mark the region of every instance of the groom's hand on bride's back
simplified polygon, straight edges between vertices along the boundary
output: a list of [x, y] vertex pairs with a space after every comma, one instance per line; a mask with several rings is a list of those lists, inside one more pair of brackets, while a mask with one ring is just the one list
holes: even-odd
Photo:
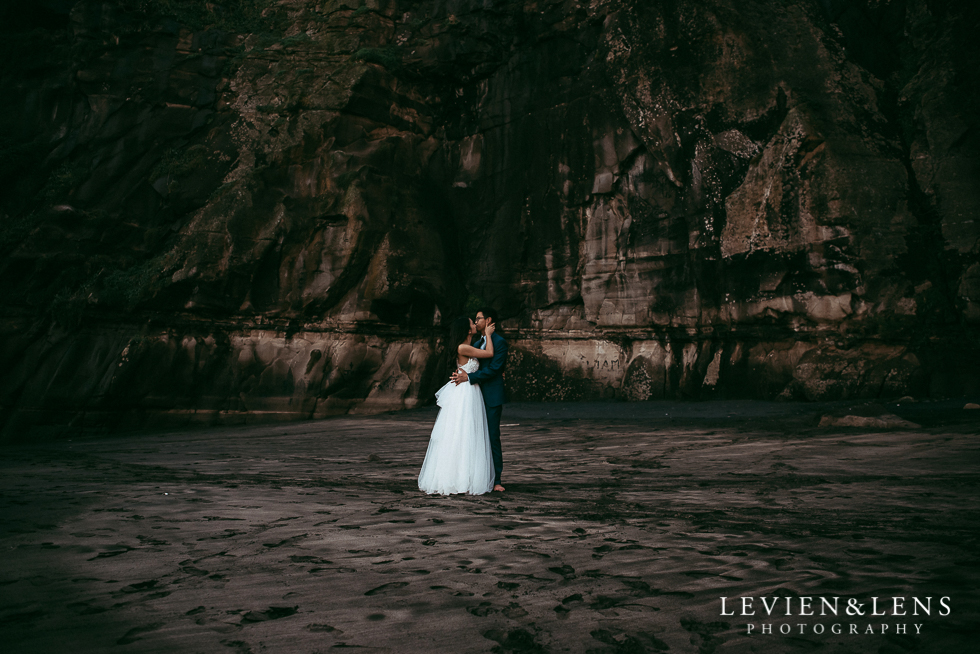
[[462, 370], [458, 370], [451, 375], [451, 381], [458, 385], [463, 382], [468, 381], [468, 376], [466, 372]]

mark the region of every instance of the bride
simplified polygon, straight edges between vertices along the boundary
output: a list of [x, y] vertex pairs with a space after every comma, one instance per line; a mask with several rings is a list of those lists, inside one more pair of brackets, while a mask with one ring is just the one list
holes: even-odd
[[[489, 492], [493, 489], [494, 472], [484, 400], [478, 386], [474, 384], [449, 382], [436, 392], [437, 403], [440, 408], [431, 436], [419, 477], [419, 488], [429, 494], [445, 494], [466, 493], [475, 495]], [[451, 324], [448, 344], [455, 347], [457, 368], [469, 373], [475, 372], [479, 366], [478, 359], [490, 359], [494, 353], [491, 336], [494, 330], [493, 323], [486, 327], [485, 350], [468, 345], [477, 328], [471, 318], [459, 317]]]

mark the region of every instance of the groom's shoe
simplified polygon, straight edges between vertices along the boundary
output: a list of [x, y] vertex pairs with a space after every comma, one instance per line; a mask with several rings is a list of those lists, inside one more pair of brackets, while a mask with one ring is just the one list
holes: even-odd
[[499, 492], [505, 491], [505, 489], [502, 485], [498, 484], [497, 484], [493, 487], [493, 491], [501, 491]]

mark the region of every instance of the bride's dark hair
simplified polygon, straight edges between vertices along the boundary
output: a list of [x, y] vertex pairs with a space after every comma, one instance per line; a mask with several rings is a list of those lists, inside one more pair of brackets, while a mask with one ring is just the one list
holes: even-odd
[[458, 317], [450, 324], [449, 338], [447, 343], [449, 348], [456, 354], [458, 345], [468, 340], [470, 329], [470, 319], [466, 317]]

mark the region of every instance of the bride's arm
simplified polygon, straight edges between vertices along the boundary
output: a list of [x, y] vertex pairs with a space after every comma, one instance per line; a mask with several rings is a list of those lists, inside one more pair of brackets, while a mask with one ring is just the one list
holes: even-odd
[[459, 354], [468, 357], [472, 357], [482, 359], [492, 358], [494, 353], [493, 345], [491, 339], [487, 337], [486, 349], [479, 349], [466, 344], [460, 344], [458, 347]]
[[494, 354], [494, 348], [492, 338], [495, 326], [492, 323], [487, 326], [485, 338], [485, 349], [479, 349], [464, 343], [458, 346], [458, 353], [464, 356], [482, 359], [492, 358]]

